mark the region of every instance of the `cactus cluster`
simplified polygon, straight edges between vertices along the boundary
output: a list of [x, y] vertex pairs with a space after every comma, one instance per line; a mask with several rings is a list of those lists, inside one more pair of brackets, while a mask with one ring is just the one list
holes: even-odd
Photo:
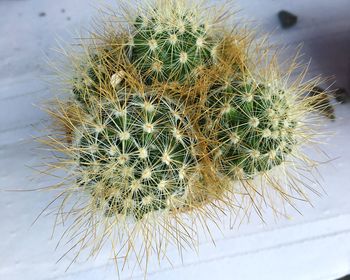
[[[66, 154], [66, 158], [59, 157], [57, 167], [73, 170], [66, 179], [62, 209], [74, 193], [83, 193], [87, 198], [83, 208], [80, 204], [67, 212], [76, 217], [70, 232], [74, 237], [81, 236], [78, 242], [81, 248], [89, 247], [91, 240], [95, 242], [92, 254], [99, 251], [105, 237], [111, 236], [112, 229], [117, 229], [116, 239], [122, 244], [119, 253], [126, 261], [129, 254], [135, 254], [138, 260], [154, 251], [160, 259], [168, 243], [174, 243], [179, 248], [196, 243], [197, 224], [207, 228], [207, 219], [217, 222], [222, 212], [236, 213], [242, 209], [246, 215], [252, 207], [258, 210], [259, 199], [274, 210], [272, 198], [277, 196], [291, 204], [291, 198], [308, 199], [296, 184], [299, 180], [287, 178], [286, 168], [291, 168], [296, 172], [312, 169], [314, 163], [301, 152], [301, 147], [312, 141], [312, 122], [304, 121], [314, 109], [310, 104], [320, 104], [315, 96], [306, 95], [318, 81], [303, 82], [304, 72], [292, 84], [289, 79], [298, 65], [291, 63], [290, 69], [283, 71], [276, 66], [276, 56], [269, 54], [266, 48], [254, 43], [249, 33], [244, 29], [225, 27], [228, 10], [224, 8], [217, 16], [210, 17], [202, 13], [204, 9], [199, 5], [192, 6], [184, 0], [157, 0], [131, 12], [129, 7], [123, 19], [112, 17], [106, 28], [92, 33], [90, 41], [82, 41], [83, 55], [74, 53], [71, 57], [73, 76], [68, 72], [67, 80], [72, 92], [68, 101], [61, 101], [52, 114], [70, 138], [50, 135], [49, 145]], [[279, 168], [284, 184], [279, 184], [273, 171]], [[259, 186], [263, 180], [272, 187], [259, 192]], [[248, 206], [238, 203], [246, 198], [250, 201]], [[140, 248], [133, 242], [141, 236]], [[96, 238], [96, 232], [101, 232], [102, 238]], [[128, 24], [113, 26], [115, 22]], [[210, 15], [214, 9], [206, 8]], [[103, 230], [93, 228], [101, 225]], [[244, 185], [243, 190], [235, 186]]]

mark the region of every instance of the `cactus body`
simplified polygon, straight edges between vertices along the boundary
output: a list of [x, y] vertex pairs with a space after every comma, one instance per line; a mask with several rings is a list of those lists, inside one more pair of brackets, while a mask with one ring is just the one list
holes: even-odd
[[[78, 183], [92, 194], [94, 203], [103, 209], [107, 215], [118, 215], [131, 216], [138, 220], [148, 213], [160, 210], [171, 210], [186, 202], [186, 196], [189, 186], [190, 176], [194, 173], [196, 165], [196, 158], [192, 151], [195, 141], [188, 133], [190, 128], [188, 123], [177, 106], [167, 99], [133, 93], [127, 94], [123, 88], [117, 92], [118, 101], [106, 103], [90, 112], [91, 117], [89, 121], [82, 125], [75, 131], [76, 137], [75, 146], [78, 151], [79, 175]], [[95, 99], [94, 104], [98, 103]]]
[[[324, 104], [314, 96], [306, 96], [319, 80], [304, 81], [306, 71], [297, 63], [298, 57], [287, 63], [289, 69], [281, 71], [277, 54], [265, 46], [265, 40], [254, 42], [253, 34], [243, 26], [225, 27], [232, 13], [231, 7], [205, 7], [205, 1], [165, 0], [148, 1], [143, 4], [133, 2], [122, 9], [122, 18], [112, 11], [110, 20], [97, 27], [88, 40], [84, 39], [78, 44], [81, 48], [78, 52], [67, 52], [73, 71], [60, 71], [73, 94], [70, 100], [57, 101], [57, 108], [49, 110], [60, 128], [48, 137], [47, 144], [60, 153], [56, 164], [48, 163], [48, 169], [69, 170], [68, 176], [53, 189], [62, 188], [63, 201], [59, 208], [57, 218], [74, 217], [73, 222], [65, 232], [80, 250], [91, 247], [91, 256], [96, 255], [109, 238], [116, 246], [115, 259], [122, 259], [124, 268], [129, 258], [142, 268], [147, 269], [151, 254], [157, 255], [159, 264], [166, 255], [168, 244], [174, 244], [182, 254], [185, 248], [198, 246], [200, 227], [210, 232], [211, 224], [219, 225], [225, 214], [238, 221], [242, 215], [249, 218], [253, 209], [261, 217], [264, 207], [269, 207], [278, 214], [285, 215], [284, 209], [278, 211], [279, 201], [293, 205], [293, 199], [308, 201], [308, 196], [298, 184], [311, 189], [316, 181], [306, 175], [317, 165], [300, 148], [305, 144], [312, 143], [316, 129], [312, 129], [314, 120], [305, 121], [315, 107], [323, 108]], [[75, 201], [77, 194], [83, 196], [83, 203]], [[293, 79], [295, 69], [301, 72]]]
[[187, 13], [180, 13], [172, 10], [170, 18], [163, 18], [159, 16], [155, 18], [143, 17], [139, 16], [136, 20], [134, 34], [132, 34], [131, 53], [131, 60], [146, 79], [147, 84], [155, 80], [163, 82], [166, 81], [172, 81], [182, 83], [189, 79], [194, 77], [198, 71], [212, 63], [212, 57], [216, 55], [213, 40], [208, 33], [207, 28], [204, 24], [198, 24], [196, 19], [192, 19], [191, 15]]
[[234, 83], [214, 89], [208, 98], [208, 102], [210, 109], [213, 113], [210, 122], [214, 125], [217, 132], [216, 139], [219, 148], [215, 149], [215, 158], [221, 162], [221, 172], [236, 179], [248, 179], [253, 177], [259, 173], [268, 171], [284, 162], [293, 149], [293, 146], [297, 144], [297, 137], [300, 135], [297, 133], [297, 115], [292, 105], [297, 106], [297, 103], [293, 104], [293, 97], [281, 90], [262, 84], [245, 83]]

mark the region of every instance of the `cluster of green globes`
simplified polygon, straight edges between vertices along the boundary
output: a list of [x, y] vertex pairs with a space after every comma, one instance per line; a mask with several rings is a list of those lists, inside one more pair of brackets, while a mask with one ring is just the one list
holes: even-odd
[[[192, 185], [203, 181], [200, 169], [202, 163], [196, 147], [201, 143], [196, 131], [209, 139], [207, 152], [216, 169], [217, 175], [233, 180], [250, 180], [262, 172], [266, 172], [283, 163], [298, 143], [295, 136], [298, 128], [298, 117], [293, 109], [294, 97], [273, 85], [243, 77], [214, 82], [209, 88], [203, 104], [203, 115], [198, 122], [194, 124], [182, 99], [155, 92], [153, 85], [175, 83], [179, 85], [192, 85], [202, 69], [208, 69], [218, 63], [217, 50], [222, 40], [219, 35], [213, 35], [208, 25], [198, 24], [198, 20], [193, 20], [191, 14], [182, 12], [173, 17], [171, 22], [158, 18], [142, 16], [136, 18], [131, 34], [131, 40], [125, 43], [125, 50], [132, 65], [138, 70], [145, 86], [143, 92], [129, 88], [124, 81], [128, 76], [124, 69], [106, 67], [97, 53], [91, 60], [83, 78], [76, 78], [72, 89], [75, 99], [89, 116], [89, 121], [77, 127], [74, 136], [79, 186], [90, 192], [95, 204], [102, 208], [107, 216], [122, 216], [142, 220], [147, 214], [178, 209], [187, 205]], [[112, 92], [115, 97], [111, 100], [101, 100], [100, 95], [101, 87]]]

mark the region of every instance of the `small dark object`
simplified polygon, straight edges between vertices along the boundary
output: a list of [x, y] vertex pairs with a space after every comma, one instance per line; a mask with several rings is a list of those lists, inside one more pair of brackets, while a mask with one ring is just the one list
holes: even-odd
[[71, 17], [69, 17], [65, 18], [69, 21], [71, 20]]
[[297, 23], [297, 16], [287, 11], [286, 11], [283, 10], [278, 13], [278, 17], [283, 28], [287, 29], [293, 26]]
[[334, 108], [331, 104], [329, 94], [323, 89], [317, 86], [315, 86], [309, 93], [310, 96], [317, 96], [318, 98], [314, 100], [313, 99], [313, 104], [311, 104], [311, 105], [316, 107], [323, 115], [332, 120], [335, 120]]
[[347, 100], [347, 93], [346, 89], [342, 88], [338, 88], [334, 93], [335, 98], [337, 102], [341, 103], [345, 103]]
[[65, 13], [65, 9], [61, 9], [61, 13]]
[[40, 12], [39, 15], [39, 17], [45, 17], [46, 15], [46, 13], [44, 12]]

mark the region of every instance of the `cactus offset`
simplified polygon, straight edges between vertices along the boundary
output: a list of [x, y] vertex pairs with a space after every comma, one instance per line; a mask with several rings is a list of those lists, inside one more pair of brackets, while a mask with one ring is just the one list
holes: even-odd
[[222, 168], [227, 169], [224, 173], [228, 174], [237, 179], [245, 179], [252, 178], [260, 172], [265, 172], [280, 164], [285, 161], [286, 157], [292, 151], [293, 146], [297, 144], [296, 140], [299, 136], [297, 132], [297, 128], [298, 108], [294, 108], [297, 104], [291, 95], [271, 86], [265, 86], [262, 84], [255, 84], [254, 83], [234, 83], [214, 89], [208, 99], [210, 108], [213, 112], [212, 118], [212, 122], [216, 121], [218, 127], [217, 140], [219, 144], [219, 148], [216, 152], [217, 158], [223, 161]]
[[192, 11], [186, 10], [176, 5], [165, 10], [155, 10], [149, 13], [137, 17], [134, 26], [134, 30], [131, 35], [131, 41], [129, 45], [131, 56], [131, 61], [145, 78], [148, 85], [154, 81], [183, 83], [196, 76], [199, 70], [204, 68], [213, 63], [215, 56], [215, 41], [210, 33], [209, 26], [196, 17]]

